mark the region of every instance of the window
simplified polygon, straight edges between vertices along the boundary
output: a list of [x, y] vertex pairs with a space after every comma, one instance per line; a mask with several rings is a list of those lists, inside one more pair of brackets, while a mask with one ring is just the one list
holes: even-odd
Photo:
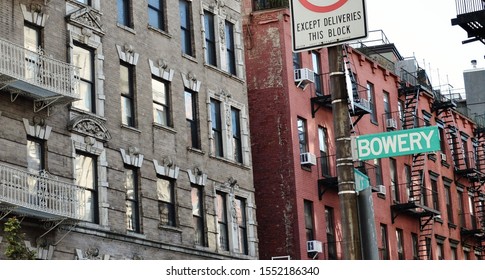
[[304, 213], [305, 223], [306, 235], [307, 241], [315, 240], [314, 237], [314, 230], [313, 211], [313, 205], [312, 201], [304, 200]]
[[323, 86], [320, 73], [321, 73], [321, 64], [320, 53], [316, 51], [312, 51], [311, 53], [312, 59], [313, 68], [315, 84], [315, 92], [317, 96], [319, 96], [323, 95]]
[[236, 76], [236, 58], [235, 52], [234, 31], [234, 24], [230, 23], [229, 21], [225, 21], [225, 35], [226, 45], [227, 71], [232, 74]]
[[89, 222], [98, 223], [98, 214], [97, 183], [97, 170], [96, 157], [78, 152], [76, 154], [75, 162], [76, 180], [75, 184], [83, 188], [84, 190], [84, 202], [82, 206], [85, 207], [81, 211], [82, 219]]
[[[451, 132], [452, 152], [453, 162], [456, 168], [458, 168], [460, 165], [460, 161], [459, 150], [460, 152], [459, 146], [458, 137], [457, 139], [456, 131]], [[455, 127], [454, 130], [456, 129]]]
[[445, 146], [446, 148], [446, 142], [448, 142], [444, 139], [446, 139], [446, 134], [444, 128], [445, 127], [439, 126], [439, 133], [440, 139], [443, 139], [440, 142], [440, 149], [441, 153], [446, 155], [446, 151]]
[[413, 258], [414, 260], [418, 260], [419, 259], [418, 248], [419, 245], [418, 236], [416, 233], [413, 233], [411, 234], [412, 238], [412, 242]]
[[456, 260], [458, 259], [457, 250], [458, 242], [453, 241], [453, 243], [450, 239], [450, 250], [451, 260]]
[[121, 102], [122, 124], [127, 126], [134, 127], [135, 125], [134, 99], [134, 87], [133, 70], [133, 66], [125, 64], [120, 64], [120, 80]]
[[385, 91], [383, 93], [384, 111], [384, 116], [386, 120], [391, 118], [391, 108], [390, 104], [389, 93]]
[[458, 190], [457, 194], [458, 196], [457, 203], [458, 201], [458, 213], [460, 221], [460, 227], [462, 227], [462, 228], [466, 226], [465, 221], [465, 214], [463, 200], [463, 191]]
[[80, 82], [80, 96], [81, 100], [75, 101], [73, 104], [76, 108], [95, 113], [95, 101], [94, 78], [94, 63], [93, 59], [94, 55], [92, 50], [75, 44], [73, 48], [73, 56], [72, 60], [74, 65], [80, 68], [79, 72]]
[[90, 2], [92, 1], [88, 0], [77, 0], [75, 1], [86, 5], [90, 5]]
[[464, 260], [470, 260], [470, 248], [466, 247], [463, 247], [463, 256]]
[[198, 128], [198, 121], [196, 93], [191, 91], [185, 90], [185, 109], [187, 124], [189, 131], [189, 135], [188, 140], [189, 146], [196, 149], [200, 149], [199, 133]]
[[214, 15], [208, 11], [204, 11], [204, 15], [205, 35], [205, 40], [206, 46], [205, 55], [206, 63], [217, 67], [216, 46], [214, 22]]
[[454, 217], [452, 201], [451, 190], [451, 186], [446, 183], [446, 180], [445, 183], [445, 189], [444, 187], [445, 193], [445, 199], [447, 214], [448, 222], [452, 224], [454, 223]]
[[118, 23], [124, 26], [131, 27], [133, 27], [131, 15], [130, 6], [130, 0], [117, 0], [118, 18]]
[[248, 255], [248, 248], [247, 227], [246, 204], [246, 199], [238, 197], [237, 196], [235, 200], [236, 202], [235, 206], [236, 208], [236, 221], [238, 226], [238, 230], [236, 239], [239, 247], [238, 248], [238, 252], [244, 254]]
[[152, 88], [153, 104], [153, 108], [154, 122], [161, 125], [167, 126], [171, 126], [171, 114], [169, 94], [169, 87], [168, 82], [161, 81], [152, 77]]
[[383, 179], [382, 170], [381, 159], [373, 159], [374, 163], [376, 175], [376, 185], [383, 185]]
[[426, 251], [426, 256], [428, 260], [434, 259], [433, 258], [433, 256], [431, 244], [431, 239], [430, 237], [426, 237], [425, 239]]
[[36, 26], [28, 24], [24, 24], [24, 48], [29, 50], [25, 52], [25, 79], [35, 79], [38, 74], [40, 65], [39, 52], [42, 46], [41, 43], [41, 29]]
[[160, 220], [160, 225], [165, 226], [172, 226], [172, 227], [176, 226], [175, 204], [175, 200], [174, 185], [172, 181], [162, 178], [157, 178], [157, 190], [158, 204]]
[[302, 154], [308, 152], [307, 143], [306, 124], [306, 120], [305, 120], [301, 118], [297, 118], [297, 123], [298, 135], [300, 154]]
[[476, 229], [477, 227], [477, 221], [475, 213], [474, 196], [475, 195], [471, 192], [469, 192], [468, 195], [468, 203], [470, 216], [472, 229]]
[[30, 136], [27, 140], [27, 167], [29, 171], [30, 172], [32, 172], [36, 173], [41, 170], [45, 169], [45, 149], [44, 145], [45, 141], [35, 138], [31, 138]]
[[404, 177], [406, 181], [406, 193], [408, 201], [411, 197], [411, 166], [406, 164], [404, 166]]
[[403, 230], [401, 229], [396, 229], [396, 237], [397, 247], [398, 259], [400, 260], [404, 260], [405, 258], [404, 252], [403, 235]]
[[441, 240], [437, 240], [437, 245], [436, 249], [437, 259], [440, 260], [444, 260], [444, 253], [443, 242]]
[[218, 227], [219, 239], [218, 238], [219, 243], [219, 247], [223, 250], [228, 251], [229, 249], [229, 243], [228, 222], [227, 213], [226, 194], [221, 192], [216, 192], [216, 203]]
[[179, 0], [179, 11], [181, 23], [181, 41], [182, 53], [193, 57], [192, 34], [192, 29], [191, 16], [190, 12], [191, 8], [190, 2], [186, 0]]
[[328, 258], [330, 260], [336, 260], [337, 258], [337, 247], [335, 234], [334, 213], [333, 208], [327, 207], [325, 207], [325, 214], [326, 230]]
[[301, 57], [300, 53], [293, 52], [293, 66], [294, 70], [301, 69]]
[[420, 194], [420, 201], [424, 206], [428, 206], [428, 197], [426, 185], [424, 183], [424, 174], [423, 170], [418, 170], [419, 174], [419, 178]]
[[151, 26], [160, 30], [165, 30], [164, 8], [164, 1], [162, 0], [148, 0], [148, 24]]
[[398, 179], [398, 173], [396, 159], [394, 158], [390, 158], [390, 176], [392, 195], [392, 199], [397, 202], [400, 202], [400, 195]]
[[370, 117], [371, 122], [375, 123], [379, 122], [377, 120], [376, 101], [375, 95], [374, 86], [372, 83], [368, 82], [367, 85], [367, 96], [370, 103], [371, 112]]
[[203, 195], [203, 191], [202, 187], [196, 186], [192, 186], [191, 195], [192, 206], [193, 222], [194, 229], [195, 235], [195, 245], [206, 246], [205, 235], [205, 224], [204, 213]]
[[140, 228], [138, 190], [138, 177], [137, 170], [133, 169], [125, 169], [125, 179], [126, 201], [126, 226], [127, 230], [135, 232], [140, 232]]
[[215, 155], [220, 157], [224, 157], [223, 142], [222, 124], [221, 117], [221, 102], [217, 100], [211, 98], [210, 102], [211, 110], [212, 135], [213, 140], [212, 143], [212, 149]]
[[390, 259], [389, 252], [388, 240], [387, 229], [387, 225], [383, 224], [380, 224], [381, 238], [381, 259], [384, 260], [388, 260]]
[[[406, 128], [404, 126], [404, 120], [405, 122], [404, 115], [404, 110], [405, 106], [404, 105], [404, 101], [402, 100], [398, 100], [398, 115], [400, 123], [400, 127], [402, 128]], [[441, 138], [439, 139], [443, 139], [445, 138]]]
[[231, 107], [232, 132], [232, 144], [233, 150], [234, 160], [240, 163], [243, 163], [242, 146], [241, 128], [240, 123], [240, 110], [234, 107]]
[[462, 143], [463, 153], [462, 155], [464, 156], [464, 163], [465, 165], [458, 169], [466, 169], [470, 168], [470, 162], [471, 162], [469, 157], [470, 157], [469, 149], [467, 143], [468, 138], [463, 135], [462, 135], [461, 139]]
[[432, 206], [434, 210], [440, 211], [439, 202], [438, 185], [437, 178], [434, 176], [430, 176], [431, 182], [432, 201], [433, 205]]
[[330, 169], [328, 153], [327, 131], [326, 128], [320, 127], [318, 129], [319, 145], [320, 155], [321, 171], [321, 175], [324, 177], [330, 175]]

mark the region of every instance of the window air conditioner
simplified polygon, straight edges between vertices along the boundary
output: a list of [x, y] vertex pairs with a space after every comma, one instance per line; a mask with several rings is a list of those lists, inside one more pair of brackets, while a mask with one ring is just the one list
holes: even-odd
[[388, 118], [390, 119], [386, 119], [386, 128], [389, 129], [397, 129], [397, 121], [393, 118]]
[[322, 253], [323, 251], [322, 247], [322, 243], [321, 241], [313, 240], [311, 241], [307, 241], [307, 253]]
[[303, 153], [299, 155], [301, 156], [300, 157], [301, 165], [316, 165], [316, 156], [314, 154], [310, 153]]
[[307, 68], [303, 68], [299, 69], [295, 69], [294, 72], [294, 77], [295, 83], [299, 84], [296, 86], [302, 87], [309, 83], [314, 83], [315, 80], [314, 73], [313, 71]]
[[378, 185], [376, 186], [377, 192], [377, 193], [382, 195], [386, 195], [386, 187], [383, 185]]
[[446, 161], [447, 159], [447, 157], [445, 153], [441, 153], [441, 159], [442, 161]]

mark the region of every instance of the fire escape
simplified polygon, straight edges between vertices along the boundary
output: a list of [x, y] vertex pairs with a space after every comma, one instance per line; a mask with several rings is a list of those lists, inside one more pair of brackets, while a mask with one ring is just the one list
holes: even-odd
[[[39, 172], [32, 172], [14, 167], [0, 162], [0, 221], [11, 214], [23, 217], [28, 217], [43, 221], [47, 227], [47, 231], [39, 237], [42, 237], [63, 223], [68, 229], [82, 219], [82, 214], [85, 206], [84, 189], [78, 186], [61, 181], [56, 177], [43, 170]], [[79, 69], [75, 66], [52, 58], [43, 54], [42, 50], [32, 51], [7, 40], [0, 38], [0, 94], [9, 94], [11, 102], [15, 102], [20, 97], [33, 101], [33, 111], [38, 112], [46, 108], [48, 115], [50, 106], [69, 103], [79, 99], [79, 88], [80, 84]]]
[[[428, 206], [426, 189], [424, 179], [424, 170], [426, 158], [424, 153], [410, 155], [410, 173], [407, 179], [408, 197], [407, 201], [396, 200], [391, 207], [393, 223], [399, 214], [406, 214], [415, 217], [419, 219], [420, 231], [417, 250], [419, 259], [430, 259], [430, 242], [433, 232], [433, 228], [434, 218], [440, 214], [438, 211]], [[418, 117], [418, 107], [420, 96], [425, 92], [429, 93], [429, 87], [426, 82], [426, 75], [423, 69], [417, 68], [414, 74], [402, 69], [400, 71], [402, 81], [399, 90], [400, 99], [404, 101], [404, 107], [399, 114], [401, 129], [407, 129], [416, 128], [425, 125]]]
[[73, 65], [52, 58], [46, 55], [40, 49], [35, 52], [13, 43], [7, 40], [0, 38], [0, 91], [10, 92], [11, 102], [15, 102], [20, 95], [32, 100], [34, 104], [33, 108], [34, 112], [37, 112], [57, 104], [66, 104], [79, 99], [79, 88], [80, 82], [79, 69]]
[[481, 0], [455, 0], [457, 16], [456, 18], [451, 20], [453, 26], [457, 25], [464, 29], [467, 33], [468, 39], [461, 42], [464, 44], [476, 41], [480, 41], [485, 44], [485, 3]]

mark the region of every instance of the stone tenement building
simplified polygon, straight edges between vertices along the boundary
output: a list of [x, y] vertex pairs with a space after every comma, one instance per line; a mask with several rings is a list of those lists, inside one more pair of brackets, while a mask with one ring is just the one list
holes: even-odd
[[247, 97], [241, 28], [241, 2], [236, 0], [223, 1], [145, 1], [123, 0], [117, 1], [83, 0], [12, 1], [0, 0], [0, 242], [0, 259], [6, 258], [3, 225], [13, 215], [20, 220], [26, 243], [42, 259], [258, 259], [258, 244], [250, 147]]

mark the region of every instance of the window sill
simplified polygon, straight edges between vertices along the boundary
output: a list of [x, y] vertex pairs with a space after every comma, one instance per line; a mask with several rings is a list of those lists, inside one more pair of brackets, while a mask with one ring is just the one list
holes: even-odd
[[181, 53], [182, 57], [187, 59], [195, 63], [198, 63], [195, 57], [192, 56], [184, 53]]
[[117, 23], [117, 27], [118, 27], [124, 30], [136, 35], [136, 31], [131, 27], [125, 26], [119, 23]]
[[215, 160], [218, 160], [231, 165], [245, 169], [250, 170], [250, 167], [242, 163], [237, 162], [226, 158], [210, 155], [210, 159], [211, 158]]
[[144, 234], [131, 231], [127, 231], [126, 235], [128, 236], [144, 239], [146, 239], [146, 235]]
[[458, 228], [456, 227], [458, 226], [452, 223], [448, 222], [448, 227], [454, 229]]
[[204, 63], [204, 65], [205, 67], [217, 72], [229, 78], [236, 80], [241, 83], [244, 83], [244, 80], [239, 77], [238, 76], [228, 72], [216, 66], [210, 64]]
[[187, 149], [190, 153], [191, 152], [201, 155], [205, 155], [205, 154], [202, 150], [195, 148], [191, 147], [187, 147]]
[[378, 197], [385, 200], [386, 198], [387, 197], [383, 194], [379, 193], [377, 193], [377, 197]]
[[371, 124], [376, 125], [374, 126], [378, 126], [379, 125], [377, 121], [370, 120]]
[[134, 132], [141, 134], [141, 131], [133, 127], [122, 124], [121, 127], [121, 128], [133, 131]]
[[147, 27], [148, 29], [164, 36], [170, 39], [173, 37], [170, 34], [163, 30], [150, 25], [147, 25]]
[[307, 171], [307, 172], [311, 172], [312, 170], [311, 165], [301, 165], [301, 169]]
[[158, 227], [161, 230], [169, 231], [178, 233], [182, 233], [183, 231], [183, 230], [177, 227], [170, 226], [161, 224], [159, 224]]
[[171, 127], [156, 123], [153, 123], [154, 128], [167, 131], [168, 132], [175, 134], [177, 133], [177, 131]]

